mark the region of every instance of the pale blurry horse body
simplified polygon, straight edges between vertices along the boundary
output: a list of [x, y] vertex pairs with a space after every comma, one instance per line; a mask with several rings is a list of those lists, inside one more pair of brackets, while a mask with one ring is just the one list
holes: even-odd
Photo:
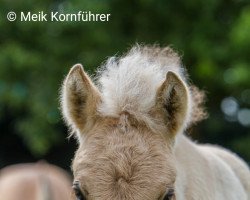
[[178, 55], [169, 48], [149, 47], [136, 46], [121, 58], [110, 58], [101, 70], [97, 78], [98, 86], [94, 84], [84, 70], [80, 64], [73, 67], [65, 80], [62, 91], [62, 108], [65, 119], [80, 143], [73, 162], [74, 181], [74, 188], [78, 199], [97, 200], [169, 200], [173, 199], [182, 200], [245, 200], [250, 199], [250, 174], [248, 166], [236, 155], [222, 148], [210, 145], [200, 145], [193, 142], [183, 134], [187, 127], [205, 116], [201, 106], [202, 100], [202, 93], [196, 88], [188, 83]]
[[61, 169], [53, 165], [39, 162], [34, 164], [19, 164], [6, 167], [0, 171], [0, 200], [69, 200], [71, 195], [71, 185], [69, 175]]

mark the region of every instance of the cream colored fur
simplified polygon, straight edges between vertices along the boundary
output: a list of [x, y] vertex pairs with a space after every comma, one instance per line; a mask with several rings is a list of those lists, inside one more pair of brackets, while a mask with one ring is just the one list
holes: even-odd
[[202, 93], [188, 83], [185, 71], [182, 67], [178, 56], [171, 48], [147, 47], [137, 46], [120, 58], [110, 58], [100, 70], [97, 79], [98, 87], [94, 84], [79, 64], [73, 67], [64, 82], [62, 90], [62, 108], [65, 120], [76, 134], [79, 142], [79, 147], [75, 155], [72, 167], [75, 181], [79, 181], [81, 190], [87, 200], [162, 200], [173, 188], [176, 194], [169, 199], [184, 200], [250, 200], [250, 174], [248, 166], [237, 156], [221, 148], [207, 145], [197, 145], [182, 134], [188, 126], [205, 116], [201, 106]]
[[[157, 90], [165, 80], [167, 72], [171, 71], [180, 77], [184, 78], [184, 69], [180, 67], [180, 60], [176, 53], [169, 48], [162, 49], [158, 54], [152, 55], [153, 53], [151, 49], [146, 47], [142, 48], [139, 46], [134, 46], [127, 55], [119, 59], [119, 63], [114, 57], [110, 58], [104, 66], [99, 71], [99, 83], [101, 90], [102, 98], [102, 102], [99, 107], [99, 112], [106, 116], [119, 117], [120, 113], [125, 111], [133, 114], [136, 118], [144, 120], [152, 128], [157, 130], [157, 123], [155, 128], [151, 126], [155, 126], [155, 120], [149, 113], [152, 108], [155, 104], [156, 94]], [[190, 115], [191, 110], [189, 109], [186, 115]], [[187, 124], [190, 117], [187, 117], [185, 124]], [[189, 103], [188, 106], [192, 107], [191, 103], [188, 99]], [[163, 57], [165, 53], [168, 57]]]

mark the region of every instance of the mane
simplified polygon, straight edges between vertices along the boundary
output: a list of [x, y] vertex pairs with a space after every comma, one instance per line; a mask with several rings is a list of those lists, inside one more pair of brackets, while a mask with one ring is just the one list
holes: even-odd
[[170, 71], [174, 72], [186, 83], [189, 90], [191, 102], [190, 103], [190, 113], [188, 113], [189, 117], [187, 124], [193, 124], [205, 118], [206, 114], [203, 108], [204, 93], [194, 86], [189, 85], [187, 82], [188, 79], [185, 68], [182, 66], [180, 57], [174, 50], [169, 47], [161, 48], [158, 46], [143, 46], [137, 45], [121, 57], [110, 57], [105, 64], [99, 69], [97, 79], [98, 85], [101, 91], [102, 97], [102, 102], [98, 109], [101, 114], [107, 116], [119, 117], [122, 113], [127, 112], [139, 119], [143, 119], [147, 124], [154, 123], [148, 114], [153, 106], [155, 105], [156, 92], [159, 87], [165, 80], [167, 72]]

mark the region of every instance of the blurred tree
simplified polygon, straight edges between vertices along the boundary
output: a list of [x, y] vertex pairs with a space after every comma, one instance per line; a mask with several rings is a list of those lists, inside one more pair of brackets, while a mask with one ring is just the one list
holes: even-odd
[[[122, 52], [135, 43], [158, 43], [162, 45], [171, 45], [180, 52], [194, 83], [207, 91], [208, 101], [207, 105], [210, 115], [209, 119], [194, 129], [194, 137], [206, 142], [214, 142], [230, 148], [237, 152], [249, 161], [250, 157], [249, 147], [250, 143], [250, 78], [250, 34], [250, 4], [248, 0], [212, 0], [202, 1], [170, 0], [166, 1], [140, 0], [119, 1], [111, 0], [98, 1], [94, 0], [51, 1], [47, 0], [38, 2], [34, 0], [18, 1], [1, 0], [0, 5], [0, 100], [0, 113], [1, 135], [9, 136], [18, 135], [33, 155], [39, 158], [48, 153], [53, 146], [62, 144], [65, 136], [59, 109], [59, 87], [70, 66], [78, 62], [83, 63], [85, 69], [91, 73], [109, 56]], [[80, 10], [96, 13], [111, 13], [110, 22], [22, 22], [18, 20], [11, 22], [7, 21], [6, 16], [9, 11], [21, 12], [56, 11], [67, 13], [76, 13]]]

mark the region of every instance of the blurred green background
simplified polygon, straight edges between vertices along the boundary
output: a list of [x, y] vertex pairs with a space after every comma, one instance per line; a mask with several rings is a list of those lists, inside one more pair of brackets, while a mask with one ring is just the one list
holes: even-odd
[[[59, 107], [59, 90], [63, 79], [72, 65], [81, 62], [89, 73], [94, 73], [95, 69], [107, 58], [115, 54], [119, 55], [130, 47], [136, 42], [148, 44], [158, 43], [162, 46], [170, 45], [182, 55], [183, 62], [187, 68], [193, 83], [207, 92], [207, 101], [206, 106], [210, 115], [208, 119], [199, 124], [192, 129], [192, 137], [202, 142], [208, 142], [222, 145], [236, 152], [249, 163], [250, 159], [250, 0], [244, 0], [131, 0], [124, 1], [108, 0], [74, 0], [70, 1], [0, 0], [0, 167], [19, 162], [29, 162], [44, 159], [68, 169], [76, 147], [74, 139], [67, 140], [67, 130], [61, 118]], [[81, 10], [96, 13], [111, 13], [110, 22], [20, 22], [20, 19], [10, 23], [6, 18], [8, 11], [22, 12], [57, 11], [67, 13], [76, 13]]]

